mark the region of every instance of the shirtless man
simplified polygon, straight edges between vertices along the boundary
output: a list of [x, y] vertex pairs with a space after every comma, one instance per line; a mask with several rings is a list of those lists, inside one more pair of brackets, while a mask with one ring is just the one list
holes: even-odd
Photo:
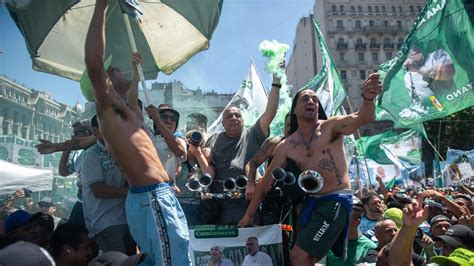
[[343, 147], [343, 135], [350, 135], [363, 125], [370, 123], [375, 118], [375, 106], [373, 100], [381, 91], [381, 87], [378, 74], [373, 73], [364, 81], [362, 92], [363, 102], [358, 112], [345, 116], [332, 117], [327, 120], [318, 120], [318, 100], [315, 92], [311, 90], [303, 90], [298, 92], [294, 98], [291, 110], [292, 129], [289, 137], [281, 142], [276, 148], [272, 162], [263, 178], [257, 185], [255, 195], [238, 226], [246, 226], [251, 223], [253, 215], [273, 183], [271, 173], [274, 168], [285, 166], [287, 160], [293, 160], [301, 170], [315, 170], [321, 175], [324, 181], [324, 185], [318, 193], [309, 195], [306, 199], [299, 220], [301, 222], [297, 241], [291, 252], [291, 260], [293, 265], [314, 265], [314, 262], [322, 259], [331, 248], [337, 257], [345, 257], [345, 250], [339, 250], [347, 241], [347, 231], [348, 219], [352, 206], [352, 194]]
[[85, 51], [85, 60], [89, 76], [92, 84], [101, 131], [108, 149], [127, 177], [130, 187], [126, 202], [126, 210], [127, 220], [133, 237], [146, 257], [143, 265], [191, 265], [190, 258], [188, 251], [189, 243], [189, 235], [185, 218], [179, 203], [168, 186], [169, 178], [160, 160], [149, 135], [143, 127], [143, 123], [137, 113], [128, 106], [125, 100], [127, 93], [128, 86], [122, 86], [126, 80], [120, 71], [115, 68], [104, 69], [104, 31], [105, 11], [109, 2], [105, 0], [97, 0], [94, 12], [86, 40]]

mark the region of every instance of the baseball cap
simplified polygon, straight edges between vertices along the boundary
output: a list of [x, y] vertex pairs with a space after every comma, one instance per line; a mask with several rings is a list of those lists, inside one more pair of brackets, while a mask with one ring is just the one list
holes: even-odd
[[[94, 100], [94, 96], [92, 90], [92, 85], [86, 69], [82, 74], [80, 80], [79, 79], [80, 85], [80, 87], [83, 95], [88, 101], [93, 102]], [[111, 55], [105, 60], [104, 65], [104, 69], [106, 70], [110, 67], [112, 60], [112, 55]]]
[[460, 265], [474, 265], [474, 252], [464, 248], [457, 248], [448, 256], [435, 256], [431, 258], [430, 262], [432, 263], [436, 263], [440, 265], [443, 265], [448, 262], [452, 262], [456, 263]]
[[3, 266], [14, 266], [18, 265], [43, 266], [55, 265], [54, 261], [50, 255], [46, 250], [35, 244], [29, 242], [19, 241], [15, 243], [8, 246], [0, 251], [0, 264]]
[[116, 251], [109, 251], [93, 259], [93, 260], [89, 262], [88, 266], [97, 266], [110, 265], [131, 266], [135, 266], [139, 264], [144, 257], [140, 254], [131, 256], [129, 256], [123, 253]]
[[451, 218], [450, 220], [447, 216], [443, 215], [437, 215], [435, 216], [431, 219], [429, 223], [431, 227], [434, 223], [441, 221], [447, 221], [452, 224]]
[[446, 231], [444, 235], [439, 236], [432, 239], [435, 241], [442, 241], [451, 246], [455, 248], [460, 248], [458, 247], [466, 246], [473, 247], [474, 245], [474, 231], [468, 227], [463, 225], [457, 224], [452, 226]]
[[5, 228], [5, 232], [8, 233], [21, 226], [26, 224], [31, 221], [32, 217], [33, 216], [29, 213], [23, 210], [17, 210], [7, 216], [4, 226]]
[[50, 207], [55, 206], [55, 204], [50, 197], [45, 197], [43, 198], [38, 202], [38, 206], [41, 208], [46, 208]]
[[430, 207], [433, 207], [438, 208], [442, 211], [444, 211], [443, 205], [437, 202], [430, 200], [432, 201], [428, 201], [427, 205]]

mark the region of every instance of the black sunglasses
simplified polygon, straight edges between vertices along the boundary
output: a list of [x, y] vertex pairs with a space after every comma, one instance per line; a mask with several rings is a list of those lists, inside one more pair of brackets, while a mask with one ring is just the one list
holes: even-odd
[[173, 122], [177, 122], [178, 121], [177, 117], [173, 115], [161, 114], [160, 115], [161, 120], [166, 120], [168, 119]]

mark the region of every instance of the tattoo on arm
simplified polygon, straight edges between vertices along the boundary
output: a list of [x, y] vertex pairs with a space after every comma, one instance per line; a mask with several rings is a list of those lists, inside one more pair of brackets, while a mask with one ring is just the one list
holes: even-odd
[[319, 161], [319, 167], [325, 170], [332, 171], [334, 171], [338, 182], [338, 185], [341, 185], [343, 180], [343, 178], [340, 172], [335, 163], [335, 162], [334, 158], [330, 149], [329, 148], [326, 150], [329, 157], [330, 158], [325, 158]]
[[64, 144], [64, 145], [67, 151], [68, 150], [75, 150], [80, 148], [79, 145], [80, 143], [78, 139], [73, 139], [66, 141]]

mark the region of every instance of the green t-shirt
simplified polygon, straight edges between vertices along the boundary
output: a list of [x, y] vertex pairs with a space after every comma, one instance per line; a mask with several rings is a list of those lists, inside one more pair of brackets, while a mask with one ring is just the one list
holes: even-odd
[[361, 262], [366, 256], [369, 250], [375, 249], [377, 247], [375, 243], [368, 238], [361, 234], [357, 239], [353, 240], [349, 240], [348, 244], [347, 255], [347, 259], [345, 262], [340, 258], [335, 256], [331, 250], [328, 253], [326, 259], [326, 265], [353, 265]]

